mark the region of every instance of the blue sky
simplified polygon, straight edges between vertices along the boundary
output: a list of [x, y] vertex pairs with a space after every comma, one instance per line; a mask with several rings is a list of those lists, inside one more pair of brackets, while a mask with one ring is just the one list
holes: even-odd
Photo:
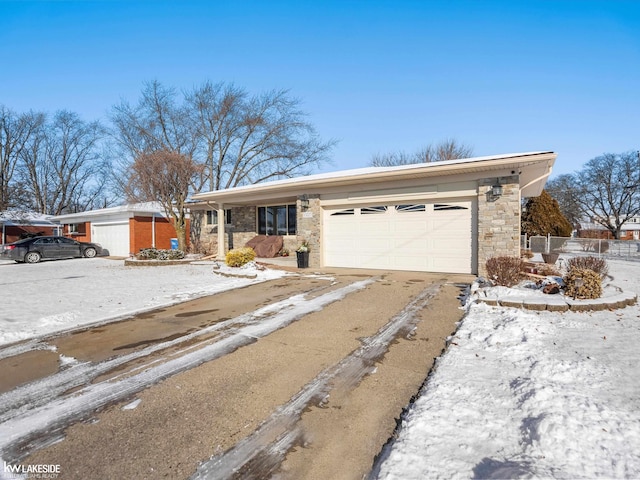
[[135, 104], [145, 81], [156, 80], [179, 89], [189, 89], [206, 81], [233, 83], [253, 93], [284, 88], [300, 100], [322, 138], [340, 140], [325, 171], [367, 166], [373, 154], [401, 150], [409, 152], [451, 137], [473, 147], [476, 156], [551, 149], [559, 154], [553, 175], [579, 170], [588, 160], [605, 152], [617, 153], [640, 149], [640, 0], [525, 0], [321, 1], [90, 1], [0, 1], [0, 103], [17, 111], [69, 109], [87, 120], [105, 120], [109, 109], [123, 98]]

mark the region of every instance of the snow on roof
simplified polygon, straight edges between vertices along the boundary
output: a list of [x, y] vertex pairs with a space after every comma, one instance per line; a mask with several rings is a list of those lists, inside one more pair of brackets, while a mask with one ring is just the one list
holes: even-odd
[[41, 214], [36, 212], [23, 210], [8, 210], [6, 211], [0, 212], [0, 223], [7, 226], [14, 225], [14, 226], [21, 225], [53, 226], [58, 224], [52, 221], [53, 217], [49, 215]]
[[124, 213], [130, 213], [164, 214], [164, 210], [159, 202], [141, 202], [143, 203], [128, 204], [112, 207], [68, 214], [57, 215], [51, 218], [59, 221], [63, 221], [89, 217], [103, 216]]

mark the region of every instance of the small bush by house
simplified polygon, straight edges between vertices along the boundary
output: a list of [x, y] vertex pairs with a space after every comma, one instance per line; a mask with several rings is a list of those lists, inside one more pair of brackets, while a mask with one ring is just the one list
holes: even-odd
[[524, 263], [522, 259], [518, 257], [504, 256], [494, 257], [487, 260], [486, 267], [488, 279], [495, 285], [511, 287], [515, 285], [520, 281], [522, 273], [524, 269]]
[[608, 265], [605, 259], [592, 256], [585, 257], [573, 257], [567, 261], [567, 267], [569, 271], [573, 268], [580, 269], [588, 269], [593, 271], [599, 274], [603, 278], [607, 275], [608, 271]]
[[256, 254], [253, 248], [249, 247], [242, 247], [244, 248], [234, 249], [230, 250], [226, 255], [226, 265], [233, 267], [239, 267], [244, 265], [249, 262], [254, 261]]
[[584, 268], [570, 268], [570, 270], [564, 278], [565, 288], [565, 296], [581, 299], [594, 299], [599, 298], [602, 294], [602, 279], [600, 274], [592, 270]]

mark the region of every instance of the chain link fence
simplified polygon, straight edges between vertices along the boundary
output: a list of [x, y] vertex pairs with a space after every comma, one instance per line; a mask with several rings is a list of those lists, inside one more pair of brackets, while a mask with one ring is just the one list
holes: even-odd
[[529, 237], [524, 234], [521, 238], [521, 248], [531, 250], [532, 253], [569, 253], [575, 255], [588, 255], [614, 259], [635, 260], [640, 262], [640, 241], [636, 240], [613, 240], [589, 238], [556, 237], [552, 236], [533, 236]]

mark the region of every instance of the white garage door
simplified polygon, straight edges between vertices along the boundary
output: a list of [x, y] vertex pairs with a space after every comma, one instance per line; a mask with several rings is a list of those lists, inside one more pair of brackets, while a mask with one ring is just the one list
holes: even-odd
[[122, 223], [96, 224], [92, 224], [91, 229], [91, 237], [93, 242], [101, 244], [104, 249], [108, 250], [108, 254], [114, 256], [129, 256], [130, 251], [129, 234], [129, 221]]
[[457, 200], [406, 204], [372, 206], [357, 208], [339, 208], [325, 209], [323, 223], [324, 262], [326, 266], [460, 273], [472, 273], [472, 200]]

